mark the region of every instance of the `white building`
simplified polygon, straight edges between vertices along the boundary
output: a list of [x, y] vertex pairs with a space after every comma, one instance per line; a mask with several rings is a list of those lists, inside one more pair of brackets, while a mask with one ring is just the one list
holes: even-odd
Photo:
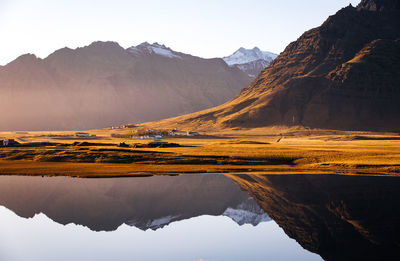
[[78, 133], [75, 133], [75, 137], [88, 137], [91, 135], [88, 133], [80, 132], [76, 132]]
[[15, 143], [14, 139], [7, 139], [3, 140], [3, 146], [9, 146]]

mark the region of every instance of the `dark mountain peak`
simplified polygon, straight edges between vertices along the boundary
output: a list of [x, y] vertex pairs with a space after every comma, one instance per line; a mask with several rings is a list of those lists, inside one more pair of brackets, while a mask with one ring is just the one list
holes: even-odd
[[73, 54], [75, 50], [68, 47], [64, 47], [64, 48], [59, 49], [50, 54], [47, 58], [51, 58], [50, 59], [55, 56], [60, 55], [66, 55]]
[[[150, 43], [146, 41], [147, 42], [144, 42], [136, 46], [136, 48], [142, 48], [140, 49], [149, 48], [153, 48], [151, 47], [165, 49], [171, 50], [171, 49], [163, 44], [161, 44], [157, 42], [155, 42], [151, 44]], [[134, 47], [133, 45], [132, 49]]]
[[165, 48], [170, 49], [163, 44], [160, 44], [157, 42], [155, 42], [151, 45], [163, 48]]
[[22, 65], [26, 66], [30, 65], [35, 64], [39, 61], [41, 61], [41, 59], [37, 57], [36, 56], [36, 55], [28, 53], [20, 56], [16, 59], [5, 66], [13, 66]]
[[136, 48], [134, 47], [141, 49], [143, 49], [151, 46], [153, 45], [146, 41], [136, 46], [132, 46], [131, 48]]
[[68, 47], [63, 47], [65, 48], [62, 48], [56, 51], [67, 52], [71, 52], [74, 50]]
[[123, 49], [117, 42], [111, 41], [96, 41], [87, 46], [82, 48], [99, 49]]
[[[103, 66], [110, 68], [116, 66], [125, 62], [124, 56], [126, 56], [126, 51], [117, 42], [107, 41], [96, 41], [86, 46], [73, 49], [66, 47], [57, 50], [48, 56], [44, 61], [47, 65], [63, 74], [67, 71], [70, 72], [78, 72], [84, 74], [89, 75], [89, 71], [99, 71], [101, 66], [104, 70]], [[85, 68], [83, 69], [75, 70], [81, 66]]]
[[147, 42], [144, 42], [136, 46], [133, 46], [127, 49], [128, 51], [129, 52], [136, 56], [145, 56], [152, 55], [159, 56], [176, 59], [182, 59], [182, 53], [179, 53], [174, 51], [170, 48], [162, 44], [155, 42], [151, 44]]
[[[353, 130], [396, 130], [400, 128], [400, 105], [398, 101], [400, 94], [398, 73], [400, 66], [399, 48], [396, 39], [400, 38], [399, 0], [364, 0], [355, 8], [349, 5], [328, 18], [321, 26], [307, 31], [297, 40], [288, 45], [285, 50], [266, 68], [258, 76], [250, 85], [243, 89], [235, 99], [203, 114], [196, 114], [196, 123], [201, 119], [223, 128], [242, 127], [248, 128], [268, 126], [290, 126], [297, 125], [318, 128]], [[235, 53], [225, 62], [235, 64], [243, 58]], [[190, 116], [183, 119], [187, 122], [193, 120]], [[210, 115], [215, 116], [210, 121]]]
[[400, 0], [362, 0], [360, 4], [357, 7], [358, 10], [379, 11], [399, 10], [400, 10]]
[[27, 53], [29, 54], [25, 54], [20, 56], [15, 60], [24, 61], [36, 61], [40, 59], [38, 58], [37, 58], [35, 54]]

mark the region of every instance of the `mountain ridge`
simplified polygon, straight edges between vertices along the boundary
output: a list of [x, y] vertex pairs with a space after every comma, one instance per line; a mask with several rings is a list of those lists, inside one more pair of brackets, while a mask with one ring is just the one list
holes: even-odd
[[[400, 129], [400, 106], [397, 101], [400, 97], [398, 74], [400, 63], [398, 44], [400, 37], [400, 13], [395, 0], [379, 1], [368, 1], [364, 0], [356, 8], [349, 5], [328, 18], [321, 26], [307, 31], [295, 41], [289, 44], [285, 49], [251, 84], [246, 87], [232, 100], [220, 106], [178, 118], [161, 121], [157, 125], [186, 125], [200, 129], [204, 127], [221, 128], [252, 128], [274, 126], [299, 126], [314, 128], [350, 130], [368, 130], [383, 131]], [[380, 7], [377, 11], [370, 10], [374, 4]], [[355, 63], [361, 54], [363, 63]], [[387, 68], [383, 70], [375, 68]], [[341, 74], [342, 80], [338, 80]]]
[[237, 68], [229, 67], [221, 58], [205, 59], [173, 51], [169, 48], [158, 44], [143, 44], [136, 47], [148, 52], [133, 53], [131, 48], [125, 49], [115, 42], [104, 42], [98, 41], [77, 49], [61, 48], [43, 59], [31, 54], [22, 55], [5, 66], [0, 68], [0, 109], [9, 113], [0, 115], [0, 121], [6, 123], [0, 126], [1, 131], [22, 130], [68, 130], [101, 128], [123, 124], [127, 122], [145, 122], [184, 114], [219, 105], [236, 95], [251, 79]]
[[[262, 222], [270, 221], [268, 215], [259, 207], [255, 201], [237, 187], [229, 178], [219, 175], [201, 175], [197, 176], [179, 176], [141, 177], [126, 180], [118, 179], [107, 180], [103, 179], [85, 179], [77, 180], [61, 178], [41, 179], [30, 178], [22, 180], [17, 177], [4, 177], [0, 180], [1, 194], [0, 204], [20, 216], [26, 218], [31, 218], [38, 214], [42, 213], [54, 221], [64, 225], [72, 223], [85, 226], [94, 231], [114, 231], [124, 224], [144, 230], [150, 229], [156, 230], [171, 223], [204, 215], [219, 216], [227, 216], [239, 225], [248, 224], [255, 226]], [[227, 209], [246, 210], [245, 214], [238, 219]]]
[[246, 49], [242, 47], [229, 56], [223, 57], [223, 59], [229, 66], [238, 68], [244, 72], [248, 74], [248, 76], [254, 79], [258, 76], [260, 72], [268, 66], [277, 56], [277, 54], [265, 51], [261, 51], [257, 46], [252, 49]]

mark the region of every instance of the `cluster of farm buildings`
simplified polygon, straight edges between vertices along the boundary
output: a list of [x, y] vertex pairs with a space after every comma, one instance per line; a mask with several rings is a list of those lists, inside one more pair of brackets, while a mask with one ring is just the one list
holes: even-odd
[[[113, 137], [120, 138], [141, 139], [160, 139], [164, 137], [189, 137], [198, 136], [199, 134], [198, 132], [188, 131], [183, 131], [176, 128], [171, 130], [157, 130], [149, 128], [145, 129], [138, 129], [133, 131], [129, 134], [122, 134], [114, 133], [110, 135]], [[131, 127], [127, 127], [124, 126], [120, 127], [115, 127], [112, 129], [133, 128]]]
[[137, 134], [130, 137], [133, 139], [160, 139], [167, 136], [171, 137], [182, 136], [188, 136], [188, 137], [192, 136], [196, 136], [200, 135], [196, 132], [193, 132], [189, 131], [185, 132], [177, 129], [174, 129], [170, 131], [159, 131], [152, 129], [147, 129], [143, 132], [137, 132]]
[[3, 139], [5, 140], [0, 140], [0, 146], [5, 147], [9, 147], [18, 145], [19, 143], [13, 139]]

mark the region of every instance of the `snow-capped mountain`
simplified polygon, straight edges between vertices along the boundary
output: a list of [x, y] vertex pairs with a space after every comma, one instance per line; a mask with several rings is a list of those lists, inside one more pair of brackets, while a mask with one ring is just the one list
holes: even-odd
[[[256, 227], [259, 223], [271, 221], [271, 219], [252, 197], [248, 197], [241, 202], [235, 206], [228, 206], [222, 214], [218, 213], [214, 215], [220, 215], [228, 217], [241, 226], [245, 224], [251, 224]], [[190, 216], [184, 213], [183, 213], [178, 215], [167, 215], [145, 220], [137, 219], [133, 219], [125, 222], [127, 225], [134, 226], [143, 230], [151, 229], [156, 230], [165, 226], [169, 225], [170, 223], [186, 219]], [[190, 217], [195, 217], [200, 215], [193, 215]]]
[[266, 214], [264, 210], [260, 208], [260, 207], [252, 197], [249, 198], [234, 208], [230, 207], [227, 208], [222, 215], [230, 218], [234, 221], [239, 225], [247, 224], [251, 224], [255, 226], [262, 222], [266, 222], [272, 219]]
[[182, 56], [178, 55], [178, 53], [172, 50], [164, 45], [157, 43], [150, 44], [147, 42], [145, 42], [137, 46], [133, 46], [129, 48], [128, 47], [128, 51], [134, 54], [154, 54], [162, 56], [169, 58], [175, 58], [182, 59]]
[[239, 64], [243, 64], [258, 60], [263, 60], [269, 62], [270, 62], [277, 57], [277, 54], [272, 53], [270, 52], [262, 51], [257, 47], [252, 48], [254, 49], [246, 49], [242, 47], [235, 52], [231, 55], [223, 58], [226, 63], [231, 66]]
[[8, 113], [0, 114], [0, 122], [8, 122], [0, 125], [0, 131], [19, 130], [75, 130], [101, 128], [129, 123], [147, 122], [181, 115], [220, 105], [237, 95], [239, 91], [253, 80], [237, 67], [229, 67], [221, 58], [205, 59], [176, 51], [157, 43], [150, 44], [146, 42], [124, 50], [117, 42], [95, 42], [87, 46], [75, 49], [61, 48], [42, 60], [33, 55], [23, 55], [0, 69], [0, 111]]
[[223, 58], [223, 59], [229, 66], [238, 68], [244, 72], [249, 75], [249, 77], [253, 78], [257, 77], [260, 72], [269, 65], [269, 63], [277, 57], [278, 55], [270, 52], [262, 51], [257, 47], [252, 48], [254, 49], [246, 49], [242, 47], [235, 52], [231, 55]]
[[[11, 176], [0, 179], [0, 206], [4, 206], [22, 217], [31, 218], [37, 214], [42, 213], [56, 222], [64, 225], [73, 223], [85, 226], [94, 231], [113, 231], [125, 224], [136, 227], [142, 230], [156, 230], [164, 227], [171, 223], [205, 215], [212, 216], [228, 216], [240, 225], [245, 224], [251, 224], [256, 225], [261, 222], [270, 220], [263, 210], [258, 206], [256, 201], [243, 191], [229, 178], [223, 175], [209, 175], [158, 176], [127, 179], [110, 179], [83, 180], [45, 178], [41, 179], [29, 178], [23, 183], [18, 177]], [[57, 195], [49, 198], [48, 195]], [[81, 200], [84, 196], [87, 200]], [[26, 192], [21, 194], [20, 190]]]

